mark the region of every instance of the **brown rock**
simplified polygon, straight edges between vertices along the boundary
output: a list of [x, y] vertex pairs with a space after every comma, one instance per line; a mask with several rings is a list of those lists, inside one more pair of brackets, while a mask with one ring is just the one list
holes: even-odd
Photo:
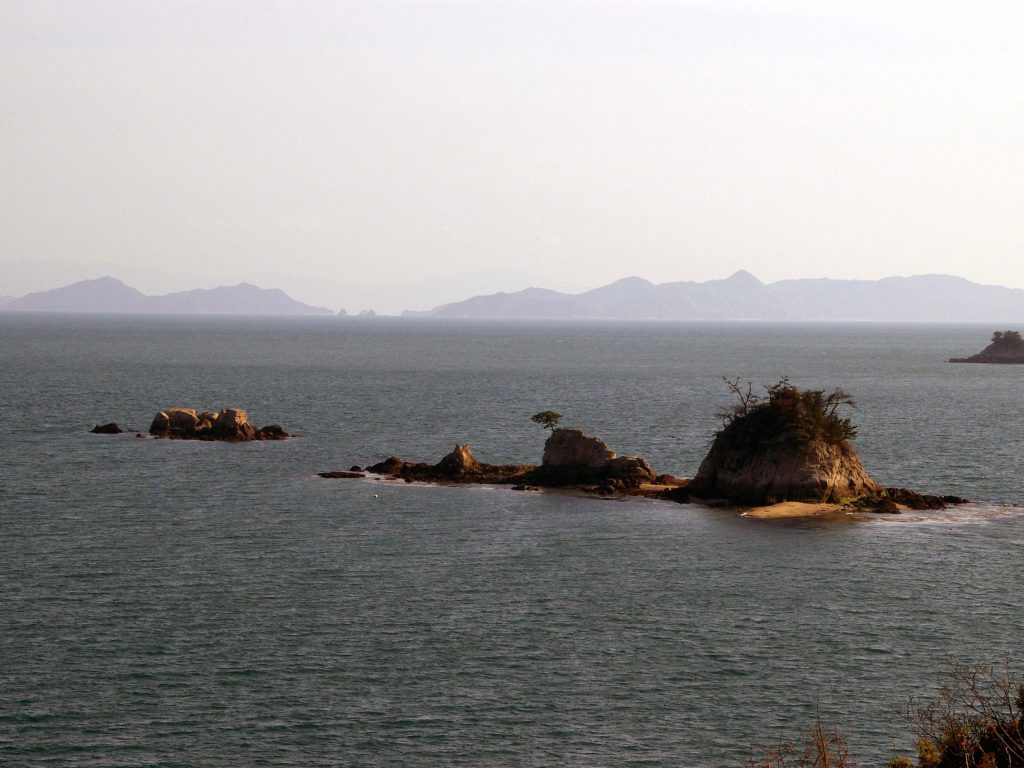
[[587, 436], [581, 430], [561, 428], [553, 431], [545, 444], [542, 462], [542, 466], [546, 468], [599, 469], [605, 468], [611, 460], [616, 458], [616, 454], [600, 438]]
[[167, 409], [158, 413], [151, 424], [150, 434], [162, 437], [167, 437], [181, 439], [195, 439], [197, 435], [199, 422], [199, 414], [195, 409], [179, 407]]
[[686, 485], [688, 481], [670, 474], [667, 473], [656, 476], [653, 481], [655, 484], [662, 485], [679, 486]]
[[[946, 508], [946, 503], [942, 497], [919, 493], [909, 489], [892, 487], [885, 489], [885, 497], [895, 503], [913, 510], [937, 510]], [[953, 503], [964, 503], [964, 499]]]
[[436, 468], [439, 475], [450, 477], [454, 479], [463, 477], [468, 474], [478, 474], [482, 469], [480, 464], [474, 457], [468, 444], [457, 444], [453, 450], [439, 461]]
[[241, 441], [253, 440], [256, 436], [256, 429], [248, 420], [247, 412], [240, 408], [225, 408], [217, 413], [211, 431], [213, 437], [220, 440]]
[[608, 464], [607, 473], [610, 478], [626, 481], [627, 485], [638, 485], [644, 482], [651, 482], [655, 479], [656, 474], [648, 462], [643, 458], [631, 456], [613, 458]]
[[718, 438], [687, 489], [688, 494], [698, 497], [725, 498], [737, 503], [756, 505], [773, 503], [785, 500], [835, 502], [878, 493], [882, 488], [870, 479], [852, 448], [845, 442], [839, 444], [817, 441], [807, 444], [769, 445], [746, 449], [725, 447]]
[[290, 436], [284, 430], [282, 426], [277, 424], [265, 426], [259, 429], [256, 435], [256, 439], [263, 440], [284, 440]]
[[108, 423], [102, 425], [98, 424], [89, 432], [99, 434], [118, 434], [124, 431], [115, 423]]
[[258, 430], [249, 422], [246, 411], [239, 408], [229, 408], [216, 412], [207, 411], [199, 412], [195, 409], [178, 407], [164, 410], [158, 413], [151, 423], [150, 434], [162, 438], [236, 441], [263, 440], [282, 440], [290, 437], [279, 424], [269, 425]]
[[549, 481], [555, 484], [565, 484], [611, 480], [623, 481], [621, 487], [635, 487], [644, 482], [651, 482], [657, 476], [647, 461], [635, 456], [618, 457], [601, 438], [588, 436], [578, 429], [555, 429], [545, 444], [541, 471]]
[[318, 473], [318, 477], [333, 479], [352, 479], [365, 478], [365, 474], [361, 472], [343, 471], [330, 471]]
[[403, 460], [396, 456], [392, 456], [382, 461], [367, 468], [368, 472], [385, 475], [389, 475], [394, 476], [399, 475], [406, 464]]

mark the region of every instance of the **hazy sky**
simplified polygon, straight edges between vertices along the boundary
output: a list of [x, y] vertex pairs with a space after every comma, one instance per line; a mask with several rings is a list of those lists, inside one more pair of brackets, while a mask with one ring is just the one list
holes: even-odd
[[739, 1], [347, 2], [55, 2], [0, 0], [0, 259], [117, 263], [219, 276], [249, 271], [290, 272], [349, 282], [403, 282], [473, 272], [522, 270], [557, 285], [592, 287], [634, 273], [658, 282], [723, 277], [743, 267], [767, 282], [790, 277], [864, 277], [939, 272], [1024, 288], [1024, 4], [1013, 2]]

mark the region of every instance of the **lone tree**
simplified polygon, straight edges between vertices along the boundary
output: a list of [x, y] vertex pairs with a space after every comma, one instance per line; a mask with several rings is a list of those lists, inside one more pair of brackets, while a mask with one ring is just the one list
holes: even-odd
[[551, 410], [547, 410], [534, 414], [531, 418], [532, 421], [547, 429], [554, 431], [561, 419], [563, 415]]

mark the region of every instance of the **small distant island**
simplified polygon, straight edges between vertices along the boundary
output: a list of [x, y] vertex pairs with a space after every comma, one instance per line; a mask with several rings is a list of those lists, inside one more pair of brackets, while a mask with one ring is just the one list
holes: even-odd
[[955, 363], [1019, 364], [1024, 364], [1024, 340], [1018, 331], [1006, 330], [994, 332], [990, 345], [980, 352], [967, 358], [951, 358], [948, 362]]
[[735, 381], [726, 380], [739, 402], [718, 412], [724, 423], [694, 478], [687, 480], [656, 472], [643, 457], [617, 455], [600, 438], [589, 436], [577, 429], [558, 428], [559, 414], [550, 410], [533, 415], [532, 420], [552, 431], [545, 443], [542, 464], [489, 465], [479, 462], [467, 445], [459, 445], [436, 464], [407, 462], [396, 456], [368, 467], [318, 473], [325, 478], [358, 478], [370, 473], [409, 482], [505, 484], [522, 491], [543, 488], [571, 488], [604, 496], [625, 495], [654, 497], [686, 503], [747, 508], [749, 516], [771, 518], [854, 512], [897, 513], [905, 509], [937, 509], [967, 501], [959, 497], [926, 495], [903, 488], [881, 486], [869, 477], [849, 441], [857, 434], [854, 424], [837, 410], [855, 405], [853, 399], [840, 388], [830, 392], [799, 389], [784, 378], [761, 395]]

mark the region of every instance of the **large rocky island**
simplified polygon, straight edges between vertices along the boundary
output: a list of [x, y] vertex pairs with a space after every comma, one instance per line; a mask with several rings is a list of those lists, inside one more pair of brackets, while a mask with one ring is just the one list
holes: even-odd
[[948, 362], [955, 363], [1020, 364], [1024, 364], [1024, 340], [1019, 332], [1011, 330], [994, 332], [990, 344], [981, 352], [966, 358], [951, 358]]
[[784, 379], [757, 395], [749, 384], [744, 392], [737, 381], [729, 383], [740, 402], [719, 412], [724, 422], [695, 477], [688, 481], [657, 473], [645, 459], [635, 456], [619, 456], [601, 440], [574, 429], [555, 428], [545, 443], [542, 464], [490, 465], [477, 460], [468, 445], [459, 445], [436, 464], [408, 462], [394, 456], [371, 467], [320, 473], [322, 478], [363, 478], [366, 472], [409, 482], [506, 484], [521, 489], [569, 487], [603, 495], [640, 495], [708, 505], [753, 508], [754, 516], [794, 516], [832, 512], [873, 512], [896, 513], [905, 509], [937, 509], [966, 501], [960, 497], [925, 495], [903, 488], [885, 487], [870, 478], [850, 443], [857, 431], [849, 419], [838, 414], [838, 408], [854, 405], [852, 398], [839, 388], [828, 394], [818, 390], [801, 390]]

